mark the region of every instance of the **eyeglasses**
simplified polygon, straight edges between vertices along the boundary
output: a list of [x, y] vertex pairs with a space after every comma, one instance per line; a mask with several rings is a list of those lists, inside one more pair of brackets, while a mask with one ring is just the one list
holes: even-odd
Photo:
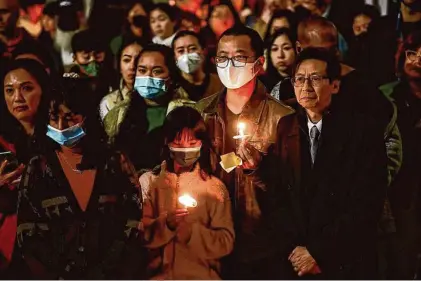
[[413, 50], [407, 50], [406, 52], [405, 50], [406, 57], [409, 61], [414, 62], [418, 59], [421, 58], [421, 52], [411, 51]]
[[230, 61], [231, 61], [233, 66], [236, 67], [243, 67], [246, 65], [249, 58], [253, 58], [253, 56], [235, 56], [231, 58], [229, 58], [225, 56], [216, 56], [215, 58], [215, 62], [218, 68], [225, 68], [228, 66], [229, 62]]
[[323, 80], [328, 79], [330, 78], [326, 76], [312, 75], [309, 77], [301, 76], [297, 76], [291, 79], [292, 84], [296, 87], [303, 87], [305, 83], [307, 80], [310, 81], [311, 85], [314, 87], [319, 87], [322, 83]]

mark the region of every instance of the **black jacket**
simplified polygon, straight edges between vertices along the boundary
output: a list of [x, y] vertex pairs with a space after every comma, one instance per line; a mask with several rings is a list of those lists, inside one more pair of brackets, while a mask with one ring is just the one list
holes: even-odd
[[46, 155], [35, 156], [29, 162], [23, 175], [19, 189], [17, 241], [26, 263], [30, 270], [31, 278], [38, 279], [108, 279], [121, 278], [125, 279], [140, 278], [135, 274], [142, 270], [142, 258], [143, 254], [139, 229], [142, 212], [142, 200], [138, 197], [139, 191], [139, 185], [133, 169], [125, 157], [118, 153], [111, 153], [103, 157], [105, 161], [98, 161], [97, 170], [93, 190], [86, 211], [81, 210], [68, 182], [55, 153], [52, 151]]
[[[279, 220], [279, 244], [283, 262], [278, 278], [295, 278], [288, 257], [296, 246], [305, 246], [321, 268], [323, 279], [347, 279], [374, 278], [376, 271], [376, 256], [375, 239], [377, 222], [380, 217], [387, 185], [386, 155], [382, 131], [367, 118], [356, 113], [348, 113], [338, 110], [332, 110], [323, 117], [321, 140], [314, 167], [311, 169], [310, 145], [306, 114], [300, 113], [282, 119], [279, 128], [279, 142], [272, 155], [264, 160], [268, 170], [269, 181], [277, 187], [273, 205], [282, 213], [283, 219]], [[276, 158], [273, 163], [270, 159]]]

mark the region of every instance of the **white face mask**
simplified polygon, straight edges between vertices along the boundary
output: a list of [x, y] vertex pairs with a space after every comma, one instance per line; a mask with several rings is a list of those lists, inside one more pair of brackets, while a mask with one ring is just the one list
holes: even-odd
[[231, 89], [236, 89], [240, 88], [252, 80], [256, 75], [258, 73], [253, 70], [257, 61], [253, 63], [248, 63], [243, 67], [234, 67], [231, 60], [230, 60], [227, 67], [223, 68], [217, 67], [218, 75], [222, 83], [226, 88]]
[[202, 57], [197, 53], [186, 53], [179, 57], [177, 61], [177, 65], [179, 69], [185, 73], [190, 74], [195, 72], [201, 65], [202, 61]]

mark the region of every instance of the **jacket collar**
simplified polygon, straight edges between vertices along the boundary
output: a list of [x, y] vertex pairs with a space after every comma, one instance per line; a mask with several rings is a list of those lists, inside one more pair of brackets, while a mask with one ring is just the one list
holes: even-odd
[[[255, 124], [259, 124], [263, 111], [265, 105], [267, 100], [267, 92], [265, 86], [258, 79], [257, 82], [256, 87], [250, 99], [246, 104], [241, 114], [242, 117], [246, 118], [251, 121]], [[221, 92], [209, 98], [209, 102], [206, 106], [203, 112], [206, 114], [216, 114], [223, 117], [226, 101], [226, 95], [227, 89], [225, 88]]]

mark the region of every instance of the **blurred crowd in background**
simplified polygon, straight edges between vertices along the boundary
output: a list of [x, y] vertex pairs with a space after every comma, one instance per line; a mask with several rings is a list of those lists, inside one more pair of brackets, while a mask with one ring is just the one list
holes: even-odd
[[2, 86], [0, 103], [0, 278], [7, 279], [283, 279], [301, 278], [322, 279], [421, 279], [421, 191], [421, 0], [33, 0], [0, 0], [0, 74]]

